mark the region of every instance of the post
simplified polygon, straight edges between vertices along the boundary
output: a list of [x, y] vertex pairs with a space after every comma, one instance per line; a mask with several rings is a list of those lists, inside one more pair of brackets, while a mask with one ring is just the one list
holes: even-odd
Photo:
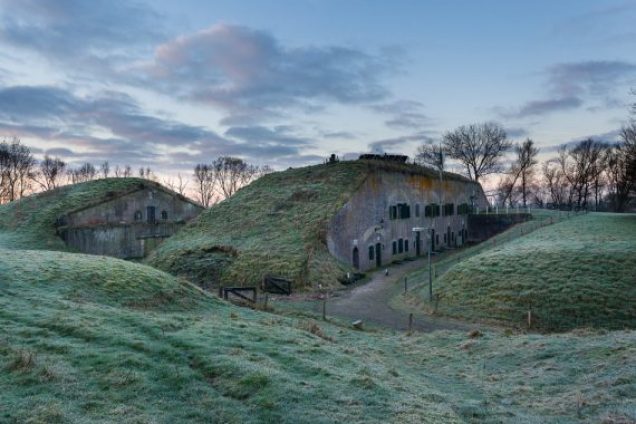
[[428, 245], [428, 257], [429, 279], [429, 301], [431, 302], [433, 301], [432, 282], [432, 267], [431, 260], [432, 240], [432, 236], [431, 229], [429, 229], [429, 240], [430, 238]]
[[268, 293], [265, 294], [264, 305], [264, 310], [267, 310], [268, 306]]
[[532, 313], [530, 308], [527, 313], [527, 318], [528, 328], [530, 328], [532, 324]]
[[409, 315], [408, 328], [408, 332], [410, 333], [412, 332], [413, 324], [413, 313], [410, 313]]
[[404, 292], [406, 293], [408, 289], [407, 286], [407, 277], [405, 277], [404, 280]]
[[326, 299], [327, 298], [323, 299], [322, 308], [322, 318], [325, 322], [326, 320]]

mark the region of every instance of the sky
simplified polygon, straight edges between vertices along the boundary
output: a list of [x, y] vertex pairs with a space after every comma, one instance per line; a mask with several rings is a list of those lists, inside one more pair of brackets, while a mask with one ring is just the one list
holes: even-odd
[[502, 125], [515, 143], [532, 137], [545, 159], [555, 154], [557, 146], [590, 137], [611, 142], [628, 118], [628, 103], [635, 101], [629, 90], [636, 88], [636, 1], [550, 0], [517, 1], [301, 0], [182, 0], [178, 1], [67, 0], [0, 0], [0, 140], [18, 136], [40, 158], [45, 154], [58, 156], [75, 166], [85, 162], [149, 167], [161, 175], [190, 174], [196, 163], [208, 163], [222, 155], [238, 156], [249, 162], [278, 169], [321, 163], [331, 152], [348, 159], [367, 152], [414, 154], [419, 144], [439, 142], [444, 133], [465, 124], [493, 121]]

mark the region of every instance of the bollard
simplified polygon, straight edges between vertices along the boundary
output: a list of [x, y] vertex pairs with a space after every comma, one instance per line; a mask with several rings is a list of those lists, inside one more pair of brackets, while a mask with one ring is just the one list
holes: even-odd
[[407, 277], [405, 277], [404, 280], [404, 292], [406, 293], [408, 289], [407, 284]]
[[322, 318], [325, 322], [326, 320], [326, 299], [324, 299], [322, 305]]
[[410, 333], [412, 332], [413, 324], [413, 313], [410, 313], [409, 315], [408, 328], [408, 332]]

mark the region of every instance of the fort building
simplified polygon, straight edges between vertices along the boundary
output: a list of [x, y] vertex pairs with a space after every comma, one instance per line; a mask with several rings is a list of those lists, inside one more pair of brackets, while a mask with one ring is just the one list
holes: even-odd
[[57, 232], [68, 246], [84, 253], [104, 255], [127, 259], [142, 258], [155, 248], [165, 239], [171, 236], [188, 221], [199, 215], [203, 208], [185, 197], [174, 192], [157, 183], [145, 181], [124, 192], [111, 192], [98, 201], [68, 212], [57, 219]]

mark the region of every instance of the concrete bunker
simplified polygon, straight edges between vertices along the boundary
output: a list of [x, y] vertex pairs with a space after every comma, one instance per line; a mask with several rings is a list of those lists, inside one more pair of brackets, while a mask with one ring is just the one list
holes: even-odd
[[57, 233], [69, 247], [84, 253], [111, 256], [124, 259], [144, 258], [164, 240], [172, 235], [188, 221], [199, 215], [203, 208], [190, 200], [156, 183], [148, 181], [137, 185], [134, 189], [121, 193], [110, 192], [106, 199], [71, 211], [58, 218]]

